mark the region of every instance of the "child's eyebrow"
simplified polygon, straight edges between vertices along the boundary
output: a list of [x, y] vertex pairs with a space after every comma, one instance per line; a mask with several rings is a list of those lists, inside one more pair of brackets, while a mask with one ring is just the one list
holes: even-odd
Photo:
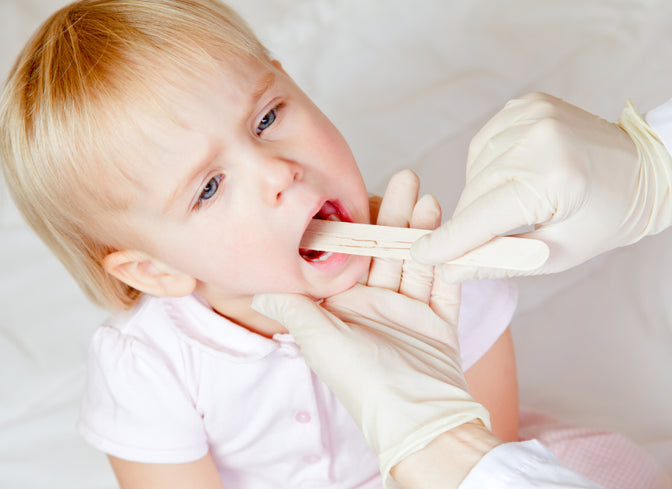
[[194, 165], [184, 180], [180, 179], [173, 191], [169, 194], [167, 199], [163, 208], [163, 214], [167, 214], [170, 210], [178, 201], [181, 196], [195, 187], [195, 182], [203, 172], [204, 172], [209, 168], [219, 152], [218, 146], [212, 144], [205, 156]]
[[260, 79], [251, 93], [252, 104], [255, 105], [258, 101], [263, 95], [275, 82], [276, 76], [274, 72], [268, 70]]

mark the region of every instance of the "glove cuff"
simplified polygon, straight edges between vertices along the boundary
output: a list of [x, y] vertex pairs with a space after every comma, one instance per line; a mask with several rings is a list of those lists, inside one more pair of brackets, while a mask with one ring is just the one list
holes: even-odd
[[633, 243], [645, 236], [656, 234], [669, 227], [672, 223], [672, 157], [651, 126], [643, 118], [629, 99], [618, 121], [619, 126], [630, 136], [636, 147], [638, 154], [640, 170], [637, 186], [637, 197], [626, 220], [632, 222], [634, 228], [625, 245]]

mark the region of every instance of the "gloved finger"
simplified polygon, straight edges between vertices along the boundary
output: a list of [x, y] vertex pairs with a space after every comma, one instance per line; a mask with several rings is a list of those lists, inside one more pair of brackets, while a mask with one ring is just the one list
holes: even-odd
[[[511, 181], [485, 193], [441, 225], [438, 229], [416, 241], [411, 248], [411, 257], [422, 263], [441, 264], [458, 257], [471, 250], [489, 241], [496, 236], [503, 235], [523, 226], [544, 222], [552, 216], [553, 211], [543, 196], [538, 195], [535, 189], [515, 181]], [[502, 254], [502, 268], [506, 268], [507, 255]]]
[[458, 284], [470, 280], [488, 279], [509, 278], [537, 274], [539, 272], [527, 270], [526, 271], [518, 270], [512, 270], [500, 268], [474, 267], [446, 264], [448, 265], [440, 265], [436, 267], [436, 276], [437, 282], [448, 284]]
[[[483, 182], [482, 174], [487, 171], [491, 186], [497, 186], [511, 178], [520, 175], [530, 176], [530, 170], [523, 165], [530, 165], [529, 159], [520, 159], [516, 156], [522, 151], [531, 152], [529, 145], [537, 144], [539, 138], [534, 136], [534, 131], [546, 131], [549, 124], [546, 120], [542, 124], [537, 120], [525, 120], [500, 128], [500, 132], [492, 135], [482, 146], [471, 145], [468, 153], [465, 185], [465, 189], [477, 188], [473, 183], [477, 179]], [[523, 141], [528, 142], [528, 146], [520, 146]], [[538, 154], [544, 154], [543, 147]]]
[[352, 322], [373, 330], [382, 331], [386, 342], [391, 344], [396, 341], [402, 344], [408, 344], [408, 337], [416, 337], [420, 334], [423, 342], [428, 342], [428, 337], [456, 349], [458, 345], [451, 329], [440, 316], [432, 312], [427, 304], [389, 290], [358, 285], [353, 288], [324, 300], [323, 307], [347, 322]]
[[[522, 269], [518, 267], [509, 269], [502, 266], [497, 268], [457, 265], [446, 263], [436, 267], [436, 278], [445, 283], [458, 283], [470, 280], [487, 279], [510, 278], [523, 276], [538, 275], [552, 271], [561, 271], [555, 268], [556, 264], [553, 256], [559, 245], [554, 237], [559, 234], [563, 236], [569, 234], [553, 227], [541, 227], [529, 232], [515, 234], [509, 236], [522, 239], [532, 239], [545, 243], [548, 248], [548, 255], [543, 263], [535, 268]], [[526, 256], [525, 246], [522, 245], [520, 254], [516, 253], [515, 247], [501, 250], [502, 264], [512, 252], [522, 258]], [[498, 242], [489, 243], [493, 250], [497, 248]], [[510, 241], [503, 246], [507, 247], [516, 241]], [[535, 256], [533, 259], [535, 263], [541, 258]]]
[[496, 135], [508, 130], [513, 126], [523, 125], [527, 123], [534, 122], [551, 116], [558, 111], [556, 103], [561, 100], [544, 93], [538, 92], [534, 92], [524, 96], [511, 100], [487, 122], [482, 127], [470, 142], [468, 154], [476, 156], [481, 153], [486, 146], [488, 146]]
[[529, 102], [523, 99], [514, 99], [507, 102], [505, 106], [485, 123], [472, 138], [469, 144], [468, 151], [468, 162], [467, 167], [468, 171], [472, 171], [471, 163], [491, 144], [492, 139], [506, 132], [513, 126], [524, 124], [530, 120], [529, 113]]
[[457, 347], [457, 327], [461, 302], [461, 283], [450, 283], [442, 281], [437, 278], [434, 282], [429, 301], [430, 308], [442, 319], [447, 323], [440, 339], [445, 343], [449, 344], [454, 347]]
[[345, 327], [340, 321], [308, 297], [298, 294], [256, 294], [253, 298], [251, 305], [252, 309], [280, 323], [287, 328], [299, 344], [319, 342], [326, 342], [325, 338], [331, 330]]
[[[381, 203], [376, 224], [386, 226], [408, 227], [417, 199], [419, 188], [419, 179], [411, 170], [404, 170], [395, 174], [390, 180]], [[401, 260], [374, 258], [371, 262], [367, 285], [398, 291], [401, 279], [402, 265]]]
[[[434, 268], [432, 265], [422, 264], [412, 260], [404, 260], [402, 268], [402, 276], [399, 291], [402, 294], [416, 299], [426, 303], [429, 301], [434, 277]], [[436, 199], [431, 195], [424, 195], [416, 204], [413, 210], [410, 222], [410, 227], [422, 229], [434, 229], [441, 223], [441, 212], [440, 205]]]
[[[552, 120], [529, 121], [508, 127], [490, 138], [480, 151], [469, 152], [465, 185], [453, 214], [456, 214], [472, 203], [482, 195], [504, 184], [515, 181], [533, 187], [539, 195], [551, 185], [559, 183], [557, 178], [562, 177], [563, 181], [572, 180], [573, 173], [558, 169], [558, 165], [553, 165], [555, 153], [549, 154], [549, 145], [564, 133], [564, 138], [570, 139], [573, 135], [568, 133], [566, 128]], [[567, 148], [560, 149], [557, 144], [552, 147], [564, 158], [585, 159], [585, 154], [578, 155], [566, 154]], [[539, 154], [548, 155], [541, 160]]]

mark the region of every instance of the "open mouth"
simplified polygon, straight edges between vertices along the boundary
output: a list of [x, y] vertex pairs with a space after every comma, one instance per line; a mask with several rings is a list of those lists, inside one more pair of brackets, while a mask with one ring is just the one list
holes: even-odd
[[[327, 201], [313, 218], [314, 219], [340, 221], [344, 220], [343, 215], [338, 206], [333, 201]], [[327, 260], [334, 254], [331, 252], [314, 250], [303, 248], [299, 248], [299, 255], [305, 260], [309, 262], [322, 262]]]

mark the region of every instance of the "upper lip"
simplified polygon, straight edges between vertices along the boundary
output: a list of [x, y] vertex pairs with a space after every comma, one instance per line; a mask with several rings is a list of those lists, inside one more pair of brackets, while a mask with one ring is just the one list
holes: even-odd
[[316, 204], [308, 215], [303, 227], [303, 231], [301, 237], [302, 238], [305, 233], [308, 226], [313, 218], [319, 211], [323, 206], [329, 199], [324, 199]]
[[327, 199], [320, 200], [312, 209], [305, 222], [303, 227], [303, 231], [301, 237], [302, 238], [305, 233], [307, 228], [311, 221], [314, 217], [327, 202], [330, 202], [337, 210], [339, 219], [346, 222], [351, 222], [352, 218], [348, 210], [344, 207], [340, 201], [334, 199], [326, 198]]

